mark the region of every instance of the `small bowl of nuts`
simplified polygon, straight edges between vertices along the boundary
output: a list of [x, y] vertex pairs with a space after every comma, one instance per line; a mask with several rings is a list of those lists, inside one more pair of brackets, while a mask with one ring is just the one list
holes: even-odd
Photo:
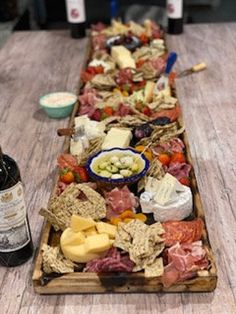
[[103, 150], [99, 152], [90, 158], [87, 163], [86, 166], [89, 176], [93, 179], [98, 182], [105, 183], [113, 186], [128, 185], [136, 182], [143, 177], [146, 173], [149, 167], [149, 162], [147, 158], [143, 155], [131, 148], [112, 148], [107, 150]]

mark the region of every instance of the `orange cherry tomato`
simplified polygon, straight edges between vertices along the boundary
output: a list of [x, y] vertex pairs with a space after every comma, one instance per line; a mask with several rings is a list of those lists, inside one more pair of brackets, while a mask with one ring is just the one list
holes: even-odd
[[168, 166], [171, 160], [171, 158], [168, 154], [164, 153], [163, 153], [158, 156], [158, 160], [164, 165]]
[[171, 158], [170, 162], [173, 163], [171, 162], [185, 163], [186, 161], [184, 154], [179, 152], [175, 152], [171, 157]]
[[113, 114], [113, 108], [108, 106], [104, 108], [103, 111], [107, 116], [112, 116]]
[[63, 170], [60, 176], [60, 181], [61, 181], [66, 184], [69, 184], [75, 181], [75, 177], [72, 171], [68, 170]]

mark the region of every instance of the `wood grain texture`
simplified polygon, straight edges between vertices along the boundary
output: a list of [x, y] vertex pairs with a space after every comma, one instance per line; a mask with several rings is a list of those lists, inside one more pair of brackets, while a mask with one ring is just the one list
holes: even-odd
[[[39, 296], [34, 293], [31, 280], [33, 266], [32, 260], [20, 267], [13, 269], [0, 268], [0, 293], [1, 311], [8, 314], [21, 313], [64, 313], [100, 314], [115, 313], [129, 314], [138, 313], [163, 313], [168, 314], [203, 313], [232, 314], [236, 312], [236, 232], [236, 196], [235, 192], [236, 186], [236, 141], [234, 129], [236, 125], [235, 104], [235, 93], [236, 67], [235, 63], [236, 37], [236, 24], [211, 24], [186, 26], [184, 35], [177, 36], [168, 36], [169, 50], [175, 50], [180, 54], [176, 68], [182, 70], [202, 61], [207, 61], [208, 69], [203, 72], [177, 80], [177, 90], [183, 111], [197, 180], [204, 207], [211, 245], [215, 254], [218, 268], [218, 285], [214, 293], [171, 294], [144, 294]], [[57, 153], [62, 149], [62, 141], [56, 137], [56, 128], [67, 126], [68, 120], [56, 121], [48, 119], [42, 112], [38, 112], [37, 100], [39, 95], [52, 90], [66, 89], [75, 91], [78, 83], [78, 74], [85, 42], [78, 42], [70, 40], [67, 33], [56, 32], [48, 33], [41, 32], [37, 33], [15, 33], [0, 52], [0, 135], [2, 147], [18, 161], [26, 187], [26, 200], [28, 204], [31, 226], [34, 242], [38, 244], [43, 219], [37, 213], [38, 208], [46, 205], [53, 183], [54, 172], [53, 167]]]

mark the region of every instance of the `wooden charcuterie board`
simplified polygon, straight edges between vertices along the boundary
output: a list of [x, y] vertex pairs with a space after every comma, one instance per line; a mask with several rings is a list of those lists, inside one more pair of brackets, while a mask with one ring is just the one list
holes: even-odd
[[[164, 287], [159, 277], [153, 278], [146, 278], [143, 272], [133, 273], [101, 273], [103, 274], [92, 273], [76, 272], [69, 274], [54, 276], [45, 274], [42, 269], [42, 251], [41, 249], [44, 244], [55, 245], [59, 243], [59, 233], [55, 232], [51, 224], [45, 221], [42, 231], [41, 241], [39, 247], [36, 259], [33, 275], [33, 283], [35, 291], [40, 294], [53, 294], [76, 293], [111, 293], [158, 292], [209, 292], [215, 289], [217, 282], [217, 273], [215, 261], [211, 248], [207, 231], [205, 228], [202, 238], [203, 245], [208, 254], [210, 262], [210, 266], [208, 270], [199, 271], [198, 276], [192, 279], [177, 283], [167, 288]], [[191, 183], [191, 188], [193, 196], [194, 212], [194, 217], [202, 218], [205, 223], [205, 217], [193, 167], [190, 175]], [[185, 145], [186, 151], [185, 150], [187, 163], [192, 164], [192, 159], [190, 154], [190, 150], [186, 132], [184, 132], [181, 137]], [[73, 127], [74, 119], [79, 107], [79, 103], [77, 103], [74, 109], [69, 123], [69, 127]], [[86, 55], [84, 67], [85, 67], [91, 53], [91, 45], [89, 41], [87, 54]], [[63, 151], [68, 153], [70, 143], [69, 138], [66, 138]], [[82, 85], [82, 81], [79, 86], [79, 91]], [[52, 194], [56, 191], [56, 186]]]

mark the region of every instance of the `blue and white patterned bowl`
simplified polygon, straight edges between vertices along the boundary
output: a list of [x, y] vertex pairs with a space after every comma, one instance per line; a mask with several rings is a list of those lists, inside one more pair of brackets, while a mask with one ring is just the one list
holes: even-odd
[[[140, 154], [140, 152], [138, 152], [131, 148], [110, 148], [112, 149], [103, 150], [94, 155], [87, 161], [86, 168], [90, 177], [96, 181], [111, 186], [129, 185], [134, 183], [141, 179], [146, 173], [149, 167], [149, 162], [145, 156]], [[123, 178], [115, 179], [103, 177], [95, 173], [95, 169], [94, 168], [98, 165], [100, 160], [102, 161], [104, 158], [110, 156], [110, 157], [114, 156], [125, 155], [123, 154], [133, 156], [137, 161], [140, 167], [140, 168], [139, 172], [131, 176]]]

